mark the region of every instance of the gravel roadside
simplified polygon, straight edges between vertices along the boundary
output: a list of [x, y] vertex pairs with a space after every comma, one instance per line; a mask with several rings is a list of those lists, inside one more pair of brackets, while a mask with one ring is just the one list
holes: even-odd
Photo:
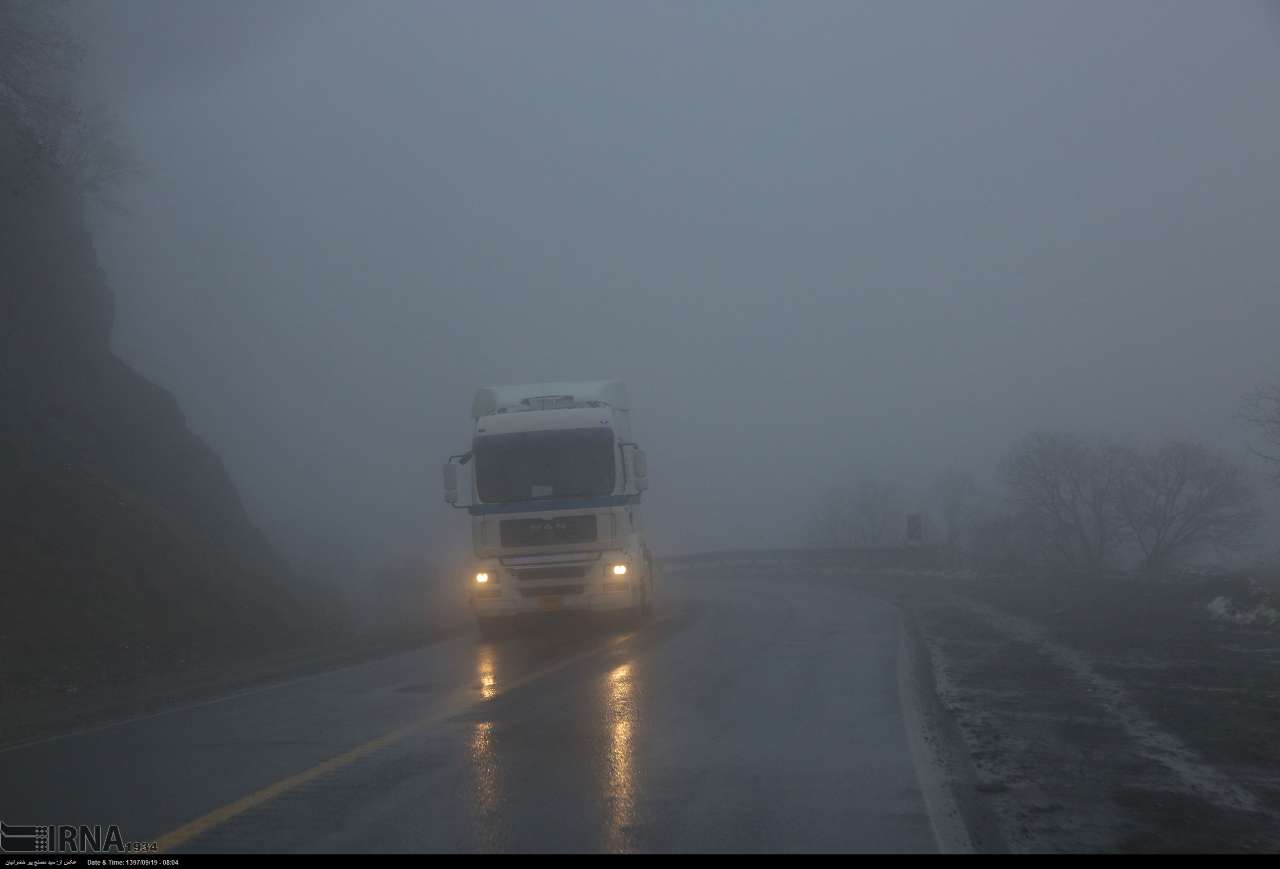
[[897, 588], [919, 619], [932, 657], [940, 699], [961, 729], [978, 776], [976, 787], [996, 817], [1009, 850], [1028, 852], [1272, 852], [1280, 850], [1280, 752], [1274, 746], [1280, 727], [1280, 631], [1259, 620], [1223, 618], [1223, 611], [1256, 612], [1260, 589], [1242, 578], [1177, 582], [1112, 578], [1062, 584], [1025, 580], [910, 580]]

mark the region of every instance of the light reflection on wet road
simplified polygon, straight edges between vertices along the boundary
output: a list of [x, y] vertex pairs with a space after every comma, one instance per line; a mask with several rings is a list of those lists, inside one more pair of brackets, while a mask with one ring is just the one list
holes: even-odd
[[608, 770], [604, 790], [609, 806], [606, 825], [605, 849], [611, 851], [623, 851], [627, 844], [625, 834], [633, 821], [635, 804], [635, 761], [632, 740], [635, 715], [630, 663], [624, 663], [613, 669], [606, 677], [603, 695], [609, 740], [606, 765]]

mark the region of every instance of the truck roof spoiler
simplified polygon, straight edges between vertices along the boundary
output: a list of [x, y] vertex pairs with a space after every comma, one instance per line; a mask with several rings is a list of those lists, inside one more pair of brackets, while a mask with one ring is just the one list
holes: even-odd
[[594, 381], [481, 387], [476, 391], [472, 411], [473, 419], [500, 413], [580, 407], [608, 406], [623, 411], [630, 411], [626, 386], [619, 380]]

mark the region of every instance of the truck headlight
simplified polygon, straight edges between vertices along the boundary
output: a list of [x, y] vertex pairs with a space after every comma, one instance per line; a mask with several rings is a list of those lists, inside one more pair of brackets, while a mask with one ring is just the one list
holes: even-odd
[[616, 576], [623, 576], [627, 574], [628, 569], [626, 564], [614, 564], [611, 569], [612, 574]]
[[489, 574], [486, 572], [478, 572], [475, 576], [475, 580], [477, 584], [485, 584], [489, 582]]

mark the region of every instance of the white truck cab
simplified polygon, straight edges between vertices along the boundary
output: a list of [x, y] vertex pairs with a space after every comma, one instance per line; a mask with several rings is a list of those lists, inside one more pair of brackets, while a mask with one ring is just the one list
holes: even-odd
[[476, 393], [471, 414], [474, 426], [471, 450], [451, 457], [444, 467], [445, 501], [470, 513], [474, 563], [467, 580], [471, 605], [482, 629], [527, 613], [570, 610], [627, 612], [638, 618], [647, 615], [652, 597], [652, 564], [644, 533], [640, 499], [648, 484], [645, 453], [632, 441], [629, 399], [621, 380], [583, 382], [482, 387]]

